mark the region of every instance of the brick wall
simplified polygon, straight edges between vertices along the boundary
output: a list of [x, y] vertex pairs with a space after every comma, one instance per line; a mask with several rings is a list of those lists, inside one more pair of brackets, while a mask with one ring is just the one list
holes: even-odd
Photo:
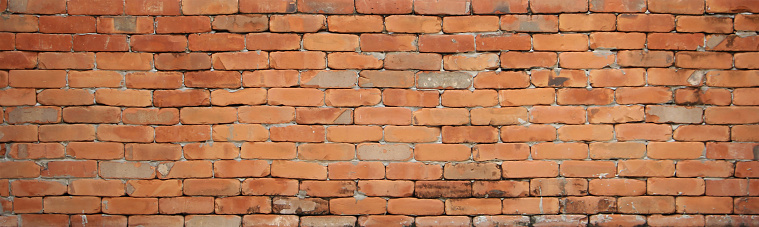
[[378, 226], [619, 225], [686, 226], [759, 225], [759, 35], [759, 0], [0, 0], [0, 200], [0, 226], [257, 226], [261, 225], [310, 226]]

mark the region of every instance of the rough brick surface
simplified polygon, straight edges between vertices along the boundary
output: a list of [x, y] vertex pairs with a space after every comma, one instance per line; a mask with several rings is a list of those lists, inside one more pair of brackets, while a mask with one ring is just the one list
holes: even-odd
[[755, 0], [0, 0], [0, 226], [587, 226], [759, 226], [759, 51], [759, 3]]

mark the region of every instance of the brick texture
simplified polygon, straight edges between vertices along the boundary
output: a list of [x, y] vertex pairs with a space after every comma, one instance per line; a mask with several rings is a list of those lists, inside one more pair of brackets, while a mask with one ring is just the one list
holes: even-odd
[[0, 0], [0, 226], [759, 226], [759, 11], [757, 0]]

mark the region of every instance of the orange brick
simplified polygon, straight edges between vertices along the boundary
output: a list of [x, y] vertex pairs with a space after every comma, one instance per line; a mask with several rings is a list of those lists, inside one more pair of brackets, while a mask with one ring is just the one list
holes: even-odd
[[614, 196], [635, 196], [644, 195], [646, 192], [646, 181], [641, 180], [629, 179], [591, 179], [589, 185], [589, 192], [591, 195]]
[[440, 129], [432, 127], [410, 126], [386, 126], [384, 129], [384, 140], [388, 142], [414, 142], [418, 143], [423, 142], [432, 142], [437, 141], [440, 135]]
[[559, 200], [556, 198], [552, 198], [548, 197], [541, 200], [540, 198], [507, 198], [502, 201], [502, 212], [505, 214], [519, 214], [523, 215], [532, 214], [555, 214], [559, 212]]
[[559, 18], [555, 15], [502, 15], [500, 19], [500, 26], [501, 30], [507, 31], [524, 32], [558, 32], [558, 22]]
[[125, 184], [120, 180], [111, 180], [89, 179], [80, 179], [71, 181], [68, 186], [68, 193], [72, 195], [91, 196], [121, 196], [125, 194]]
[[359, 160], [373, 160], [384, 161], [388, 160], [401, 161], [405, 161], [409, 160], [413, 157], [413, 153], [412, 149], [409, 145], [403, 144], [389, 144], [367, 143], [357, 145], [356, 155]]
[[499, 28], [499, 18], [496, 16], [457, 16], [453, 17], [447, 17], [443, 18], [443, 31], [446, 33], [454, 33], [477, 32], [488, 32], [497, 31]]
[[330, 32], [345, 33], [359, 33], [382, 32], [384, 29], [384, 21], [383, 17], [379, 16], [372, 15], [360, 16], [349, 15], [345, 16], [336, 16], [338, 15], [328, 17], [329, 30]]
[[189, 50], [194, 51], [239, 51], [245, 49], [245, 37], [240, 34], [218, 33], [213, 33], [209, 34], [193, 34], [189, 35]]
[[658, 159], [695, 159], [700, 158], [704, 150], [704, 144], [697, 142], [649, 142], [647, 149], [647, 156], [651, 158]]
[[159, 126], [155, 127], [155, 135], [156, 133], [155, 142], [178, 142], [201, 141], [205, 141], [210, 139], [210, 132], [211, 127], [206, 125], [178, 125], [174, 126]]
[[126, 14], [131, 15], [180, 15], [180, 0], [128, 0], [124, 3], [126, 8], [125, 10]]
[[325, 103], [327, 106], [344, 107], [367, 106], [372, 106], [377, 104], [381, 101], [380, 90], [378, 89], [360, 89], [356, 90], [354, 89], [328, 89], [325, 93]]
[[127, 35], [115, 35], [93, 34], [88, 35], [74, 35], [73, 40], [73, 47], [74, 51], [128, 51], [129, 47], [127, 43]]
[[448, 215], [466, 215], [497, 214], [501, 214], [501, 200], [496, 198], [489, 199], [487, 198], [468, 198], [464, 199], [449, 199], [445, 201], [446, 213]]
[[112, 178], [125, 179], [150, 179], [155, 178], [156, 174], [156, 168], [146, 163], [132, 162], [100, 162], [98, 175], [103, 178], [112, 179]]
[[147, 90], [135, 90], [131, 89], [127, 90], [109, 89], [100, 89], [95, 92], [95, 98], [97, 103], [106, 105], [115, 106], [141, 107], [150, 106], [152, 102], [151, 91]]
[[226, 30], [233, 33], [259, 32], [268, 30], [269, 23], [268, 17], [264, 15], [231, 15], [227, 16], [221, 16], [215, 17], [212, 25], [215, 30]]
[[178, 214], [182, 213], [191, 214], [199, 214], [212, 213], [214, 210], [214, 197], [172, 197], [170, 198], [159, 198], [159, 212], [162, 214]]
[[588, 79], [584, 71], [578, 70], [565, 69], [563, 70], [557, 70], [553, 71], [549, 70], [531, 70], [531, 80], [533, 84], [537, 87], [586, 87]]
[[153, 58], [152, 54], [146, 53], [117, 53], [101, 52], [96, 54], [96, 60], [98, 69], [115, 70], [130, 70], [147, 71], [152, 69]]
[[418, 1], [414, 1], [414, 12], [418, 14], [455, 15], [469, 14], [470, 10], [471, 0], [457, 1], [459, 0], [443, 0], [441, 3], [437, 0], [422, 0]]
[[416, 160], [425, 161], [463, 161], [468, 159], [471, 155], [471, 150], [468, 146], [461, 144], [417, 144], [414, 150], [415, 158]]
[[326, 132], [327, 140], [333, 142], [341, 142], [356, 143], [365, 142], [378, 141], [382, 139], [382, 128], [379, 126], [367, 126], [352, 125], [348, 126], [331, 126], [327, 128]]
[[38, 56], [40, 64], [39, 67], [41, 69], [90, 69], [94, 68], [95, 58], [95, 53], [40, 53]]
[[531, 152], [533, 159], [586, 159], [588, 156], [588, 145], [581, 143], [549, 143], [540, 143], [536, 144], [531, 147]]
[[355, 114], [355, 118], [356, 124], [364, 124], [387, 125], [410, 125], [412, 120], [411, 119], [412, 114], [410, 109], [399, 107], [384, 107], [380, 108], [366, 107], [360, 107], [356, 109]]
[[480, 54], [475, 56], [457, 55], [446, 55], [443, 60], [444, 60], [444, 67], [446, 70], [459, 71], [459, 70], [466, 71], [479, 71], [487, 69], [494, 69], [499, 67], [498, 61], [499, 57], [495, 54]]
[[676, 200], [677, 208], [676, 212], [681, 213], [721, 214], [724, 213], [730, 213], [733, 209], [733, 200], [728, 197], [678, 197]]
[[181, 35], [133, 35], [130, 40], [130, 45], [133, 51], [148, 52], [184, 52], [187, 48], [187, 44], [188, 42], [186, 37]]
[[182, 195], [182, 181], [178, 180], [129, 180], [126, 185], [127, 189], [127, 194], [132, 197], [174, 197]]
[[182, 0], [182, 13], [186, 15], [197, 15], [220, 14], [233, 14], [238, 12], [238, 0], [226, 0], [207, 2], [209, 1], [189, 0]]
[[385, 24], [387, 32], [400, 33], [436, 33], [441, 31], [442, 27], [442, 20], [440, 17], [430, 16], [402, 15], [392, 15], [385, 18]]
[[647, 38], [648, 42], [648, 48], [651, 49], [679, 50], [695, 50], [699, 47], [704, 46], [704, 34], [695, 34], [657, 33], [650, 33]]
[[473, 160], [477, 161], [498, 160], [526, 160], [529, 155], [529, 148], [526, 144], [508, 143], [501, 143], [499, 144], [478, 144], [473, 147]]
[[93, 125], [77, 124], [72, 124], [70, 125], [43, 125], [39, 127], [39, 137], [40, 141], [80, 141], [95, 140], [95, 129]]
[[497, 164], [493, 163], [458, 163], [454, 164], [450, 163], [447, 163], [444, 168], [444, 177], [447, 179], [471, 179], [492, 180], [496, 180], [501, 178], [501, 170]]
[[193, 106], [205, 106], [210, 105], [210, 95], [208, 91], [200, 90], [157, 90], [153, 92], [153, 100], [154, 106], [159, 107], [170, 107]]
[[46, 163], [48, 164], [47, 168], [41, 172], [41, 176], [47, 178], [91, 178], [97, 176], [98, 166], [98, 162], [91, 160], [86, 161], [53, 161]]
[[562, 196], [583, 195], [587, 195], [588, 186], [588, 182], [586, 179], [570, 178], [561, 179], [543, 178], [533, 179], [530, 182], [530, 187], [531, 195], [536, 196]]
[[548, 0], [535, 0], [530, 2], [530, 7], [532, 12], [537, 13], [553, 13], [576, 12], [584, 12], [588, 11], [588, 1], [586, 0], [559, 1]]
[[734, 164], [729, 162], [723, 161], [707, 161], [689, 160], [686, 160], [678, 162], [677, 167], [677, 177], [728, 177], [733, 175], [734, 171]]
[[624, 31], [628, 32], [632, 31], [647, 32], [668, 32], [673, 30], [675, 25], [675, 18], [673, 15], [665, 14], [621, 14], [617, 16], [617, 31]]
[[444, 202], [436, 199], [427, 199], [405, 198], [399, 198], [397, 199], [390, 199], [387, 204], [387, 209], [388, 213], [393, 214], [416, 215], [438, 215], [443, 214], [444, 210]]
[[752, 12], [758, 12], [756, 5], [752, 4], [752, 2], [743, 0], [741, 1], [736, 1], [726, 2], [711, 0], [706, 1], [707, 12], [712, 13], [729, 13]]
[[306, 51], [304, 52], [274, 52], [270, 53], [270, 63], [272, 68], [279, 69], [324, 69], [326, 65], [324, 59], [326, 59], [326, 55], [324, 52], [314, 51]]
[[625, 176], [652, 177], [670, 177], [674, 175], [675, 170], [675, 166], [674, 161], [670, 161], [640, 160], [628, 160], [624, 161], [618, 161], [618, 170], [617, 174], [620, 176]]
[[326, 28], [326, 17], [323, 15], [275, 15], [270, 18], [270, 32], [288, 32], [309, 33], [316, 32], [322, 30]]
[[325, 142], [325, 137], [326, 131], [323, 126], [291, 125], [293, 126], [275, 127], [270, 127], [271, 139], [272, 141], [283, 142]]
[[584, 51], [588, 50], [588, 36], [583, 34], [537, 34], [533, 36], [533, 48], [540, 51], [544, 50], [549, 51]]
[[417, 37], [414, 35], [392, 34], [360, 34], [360, 47], [362, 51], [371, 52], [398, 51], [416, 51], [417, 47], [416, 43]]
[[386, 171], [387, 175], [387, 179], [394, 179], [417, 180], [432, 180], [441, 179], [443, 171], [442, 166], [434, 164], [413, 163], [402, 162], [398, 163], [392, 163], [388, 164]]
[[615, 24], [616, 16], [613, 14], [561, 14], [559, 17], [559, 29], [562, 31], [613, 31], [615, 28], [616, 22]]
[[217, 198], [215, 201], [215, 214], [239, 214], [262, 213], [267, 213], [271, 212], [271, 199], [267, 197], [259, 197], [241, 196], [236, 197], [231, 197]]
[[[679, 16], [675, 19], [677, 20], [676, 29], [679, 32], [694, 32], [717, 33], [733, 33], [732, 19], [728, 18], [712, 16]], [[736, 28], [741, 28], [738, 21], [741, 16], [736, 16]]]
[[13, 195], [22, 197], [43, 196], [48, 196], [63, 195], [66, 191], [66, 185], [59, 182], [54, 181], [34, 180], [18, 180], [11, 182], [10, 187]]
[[211, 58], [208, 54], [204, 53], [160, 53], [155, 56], [155, 65], [156, 69], [163, 70], [203, 70], [211, 68]]
[[552, 141], [556, 139], [556, 130], [553, 126], [547, 125], [534, 125], [530, 126], [505, 126], [501, 127], [501, 140], [505, 142], [518, 142], [541, 141]]
[[48, 34], [26, 33], [20, 33], [16, 35], [16, 47], [18, 50], [41, 51], [64, 51], [69, 52], [72, 48], [72, 35], [56, 34]]
[[730, 134], [728, 128], [724, 126], [704, 125], [684, 125], [677, 128], [673, 134], [673, 139], [680, 141], [725, 141], [729, 140]]
[[[302, 162], [294, 161], [273, 161], [271, 165], [271, 175], [274, 177], [284, 177], [288, 178], [309, 179], [320, 179], [322, 180], [327, 178], [327, 167], [317, 163]], [[384, 176], [384, 171], [382, 175]]]
[[47, 159], [64, 158], [64, 148], [61, 144], [53, 143], [42, 143], [38, 144], [28, 143], [16, 143], [11, 145], [10, 149], [7, 153], [11, 158], [16, 159]]
[[31, 123], [38, 124], [61, 123], [61, 111], [59, 107], [41, 107], [30, 106], [28, 107], [8, 107], [5, 112], [5, 121], [10, 124], [16, 124]]
[[589, 40], [591, 49], [642, 49], [646, 42], [646, 33], [627, 33], [605, 32], [595, 32], [590, 34]]
[[383, 214], [386, 212], [386, 200], [382, 198], [374, 197], [371, 197], [360, 200], [353, 198], [339, 198], [330, 200], [330, 213], [335, 214], [343, 215], [350, 214]]
[[444, 92], [441, 96], [442, 101], [442, 105], [448, 107], [475, 107], [479, 106], [484, 107], [489, 107], [497, 105], [498, 101], [497, 94], [495, 90], [486, 90], [466, 91], [450, 90]]
[[[358, 85], [362, 87], [378, 87], [401, 88], [406, 88], [414, 86], [414, 73], [409, 71], [374, 71], [364, 70], [360, 72], [358, 80]], [[408, 91], [406, 90], [391, 90], [398, 94], [398, 91]], [[391, 91], [389, 88], [384, 91]]]
[[257, 0], [240, 0], [239, 2], [240, 12], [245, 13], [294, 13], [296, 10], [296, 0], [265, 0], [261, 1]]
[[[599, 213], [612, 212], [616, 211], [616, 199], [612, 197], [596, 197], [587, 196], [583, 197], [571, 197], [563, 198], [559, 201], [562, 206], [562, 213], [590, 214], [595, 214]], [[598, 216], [591, 216], [591, 222], [593, 218]], [[622, 220], [620, 220], [613, 220], [618, 222]]]
[[416, 197], [423, 198], [438, 198], [442, 197], [453, 198], [462, 198], [471, 197], [472, 193], [472, 183], [469, 181], [417, 181], [415, 187], [415, 193]]
[[625, 87], [617, 89], [616, 94], [617, 103], [622, 104], [649, 104], [664, 103], [668, 102], [672, 100], [672, 93], [670, 89], [665, 87]]
[[605, 88], [597, 88], [588, 90], [583, 88], [567, 88], [563, 89], [559, 89], [557, 93], [557, 103], [561, 105], [605, 105], [610, 104], [613, 100], [612, 94], [613, 90]]
[[425, 107], [433, 107], [438, 105], [439, 96], [439, 92], [429, 91], [417, 91], [398, 89], [384, 89], [382, 100], [383, 98], [385, 106], [402, 106]]
[[298, 158], [302, 160], [342, 160], [344, 161], [353, 159], [356, 155], [356, 149], [355, 145], [350, 144], [340, 143], [318, 144], [314, 143], [315, 144], [303, 144], [298, 147]]
[[640, 196], [636, 197], [620, 197], [617, 202], [618, 206], [618, 212], [623, 213], [648, 214], [669, 213], [675, 212], [675, 200], [673, 197], [665, 196]]
[[468, 35], [421, 35], [419, 38], [419, 52], [465, 52], [474, 51], [475, 42], [474, 41], [474, 36]]
[[153, 141], [154, 135], [153, 128], [149, 126], [142, 126], [120, 125], [112, 125], [102, 124], [98, 125], [97, 134], [97, 139], [101, 141], [126, 142], [135, 142], [148, 143]]
[[[10, 15], [3, 18], [2, 21], [3, 26], [0, 26], [0, 30], [10, 32], [36, 32], [39, 30], [38, 23], [38, 17], [34, 16], [16, 15]], [[7, 3], [6, 1], [2, 1], [3, 3]]]
[[518, 13], [527, 13], [528, 1], [524, 0], [472, 0], [472, 9], [474, 14], [495, 14]]
[[221, 142], [217, 143], [200, 143], [186, 144], [183, 148], [184, 157], [189, 160], [202, 159], [233, 159], [238, 157], [240, 153], [240, 148], [236, 147], [234, 144], [226, 142]]
[[246, 45], [248, 50], [296, 50], [300, 48], [300, 43], [301, 39], [299, 35], [295, 34], [291, 34], [265, 33], [251, 33], [246, 36]]
[[385, 62], [385, 69], [391, 69], [400, 70], [407, 69], [430, 70], [440, 70], [442, 57], [440, 54], [432, 53], [390, 53], [386, 55]]
[[185, 195], [199, 195], [222, 196], [231, 196], [240, 194], [240, 181], [236, 179], [184, 179], [183, 191]]
[[667, 1], [663, 0], [652, 0], [648, 2], [648, 8], [650, 12], [659, 13], [682, 14], [704, 14], [704, 1], [696, 0]]
[[127, 88], [146, 89], [179, 89], [182, 85], [183, 76], [182, 73], [176, 72], [137, 72], [135, 73], [130, 73], [125, 75], [125, 79]]
[[268, 176], [270, 172], [269, 163], [263, 160], [223, 160], [214, 162], [214, 176], [218, 178], [238, 178], [257, 177], [261, 177]]
[[647, 7], [646, 6], [646, 1], [642, 0], [635, 0], [631, 1], [621, 0], [591, 0], [589, 3], [589, 7], [591, 12], [645, 12]]
[[290, 122], [295, 120], [295, 108], [291, 107], [258, 106], [244, 106], [239, 108], [238, 109], [238, 118], [239, 122], [244, 123], [263, 123], [267, 124], [284, 123]]
[[443, 126], [442, 131], [442, 139], [443, 143], [494, 143], [498, 141], [498, 132], [497, 128], [486, 126]]
[[78, 159], [110, 160], [115, 159], [120, 159], [124, 157], [124, 146], [122, 143], [102, 142], [70, 142], [67, 147], [66, 154]]
[[707, 52], [678, 52], [675, 57], [677, 59], [675, 63], [676, 67], [687, 68], [698, 68], [721, 69], [728, 69], [733, 67], [733, 61], [732, 54], [727, 53]]
[[157, 160], [161, 161], [174, 160], [178, 160], [181, 158], [182, 154], [181, 146], [174, 144], [127, 144], [124, 149], [125, 153], [125, 159], [132, 161], [146, 161]]
[[61, 88], [65, 86], [66, 82], [66, 72], [62, 70], [11, 70], [8, 75], [8, 85], [12, 87], [23, 88]]
[[133, 108], [128, 108], [123, 111], [123, 119], [124, 123], [130, 124], [169, 125], [177, 124], [179, 121], [179, 110], [172, 108], [153, 109]]
[[649, 178], [647, 181], [647, 194], [652, 195], [693, 195], [697, 196], [699, 195], [703, 195], [705, 191], [705, 183], [703, 179], [693, 178]]
[[242, 184], [242, 194], [245, 195], [294, 195], [298, 193], [298, 181], [296, 180], [275, 178], [257, 178], [253, 179], [246, 179]]

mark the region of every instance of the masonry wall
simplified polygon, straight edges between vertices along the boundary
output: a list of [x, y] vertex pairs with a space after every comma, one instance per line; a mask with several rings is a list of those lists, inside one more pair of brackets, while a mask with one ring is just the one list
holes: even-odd
[[759, 0], [203, 0], [0, 0], [0, 207], [0, 226], [354, 226], [419, 226], [588, 225], [714, 226], [759, 225], [759, 35]]

